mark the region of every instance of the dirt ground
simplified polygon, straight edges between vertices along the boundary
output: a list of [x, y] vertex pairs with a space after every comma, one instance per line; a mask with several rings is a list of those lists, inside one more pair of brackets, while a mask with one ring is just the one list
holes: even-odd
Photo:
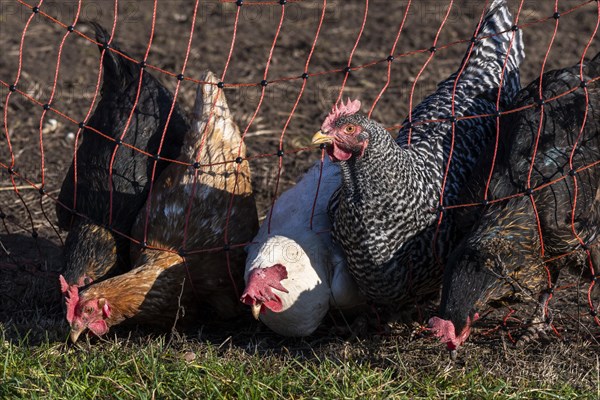
[[[225, 89], [228, 101], [242, 130], [248, 128], [246, 139], [250, 158], [269, 153], [273, 156], [252, 158], [253, 181], [261, 218], [267, 211], [273, 196], [277, 173], [279, 141], [302, 84], [302, 79], [280, 80], [301, 75], [314, 38], [324, 1], [288, 1], [268, 74], [266, 95], [252, 125], [248, 125], [261, 97], [259, 86], [283, 10], [279, 4], [254, 5], [246, 0], [240, 12], [234, 51], [225, 80], [227, 84], [256, 84]], [[0, 0], [0, 110], [7, 117], [3, 120], [0, 162], [9, 165], [11, 155], [5, 137], [8, 129], [17, 173], [35, 184], [42, 182], [39, 128], [42, 123], [46, 191], [56, 196], [73, 155], [73, 136], [78, 126], [51, 112], [40, 122], [43, 109], [16, 92], [6, 104], [8, 86], [15, 80], [20, 60], [22, 65], [18, 88], [44, 104], [48, 101], [55, 77], [59, 44], [67, 30], [40, 14], [34, 15], [19, 52], [23, 30], [32, 12], [22, 2]], [[58, 337], [66, 331], [53, 319], [39, 316], [60, 314], [57, 272], [61, 267], [60, 245], [66, 234], [55, 229], [54, 202], [47, 196], [42, 196], [25, 181], [17, 178], [15, 193], [7, 170], [0, 171], [1, 246], [0, 281], [0, 322], [10, 322], [16, 329], [56, 329]], [[345, 68], [365, 15], [365, 1], [328, 1], [323, 24], [308, 70], [312, 75], [283, 138], [285, 154], [279, 192], [291, 186], [320, 155], [318, 150], [295, 151], [309, 146], [311, 136], [339, 94], [344, 73], [327, 71]], [[413, 1], [398, 46], [391, 71], [391, 83], [372, 115], [388, 126], [399, 125], [408, 113], [410, 89], [429, 52], [413, 53], [431, 46], [450, 1], [427, 0]], [[343, 96], [359, 97], [368, 108], [386, 83], [388, 56], [407, 5], [405, 0], [398, 2], [370, 0], [364, 32], [353, 56], [352, 67], [382, 61], [350, 73]], [[67, 38], [62, 51], [53, 108], [78, 121], [82, 120], [93, 99], [98, 69], [98, 51], [95, 45], [74, 33]], [[220, 75], [226, 62], [232, 38], [236, 7], [233, 2], [200, 1], [185, 77], [195, 79], [206, 68]], [[417, 82], [414, 93], [415, 104], [435, 89], [437, 83], [457, 69], [467, 44], [443, 45], [470, 38], [484, 8], [481, 1], [455, 0], [438, 42], [438, 51]], [[147, 63], [177, 75], [181, 72], [190, 35], [194, 1], [158, 1], [154, 37]], [[119, 1], [116, 17], [111, 3], [99, 0], [82, 3], [80, 19], [97, 21], [109, 29], [116, 18], [116, 37], [122, 49], [141, 61], [150, 35], [153, 7], [152, 1]], [[549, 53], [546, 70], [577, 63], [597, 25], [597, 2], [580, 0], [563, 0], [557, 5], [562, 14], [556, 38]], [[555, 25], [555, 19], [539, 20], [552, 16], [554, 1], [524, 0], [519, 22], [523, 27], [527, 58], [522, 68], [523, 85], [538, 77]], [[573, 278], [574, 285], [558, 293], [554, 304], [557, 328], [563, 337], [585, 346], [595, 343], [600, 329], [593, 324], [582, 301], [588, 284]], [[511, 335], [498, 328], [508, 309], [504, 306], [485, 318], [471, 345], [487, 353], [510, 342]], [[44, 1], [40, 9], [67, 26], [73, 22], [77, 1]], [[190, 111], [196, 84], [187, 80], [182, 83], [177, 101]], [[170, 90], [175, 88], [177, 78], [150, 69]], [[508, 320], [508, 332], [517, 335], [524, 312]], [[587, 53], [591, 57], [600, 50], [600, 41], [593, 40]], [[75, 28], [90, 36], [90, 28], [81, 23]], [[514, 15], [520, 1], [509, 1]], [[390, 333], [404, 334], [401, 328]], [[566, 11], [582, 5], [567, 15]]]

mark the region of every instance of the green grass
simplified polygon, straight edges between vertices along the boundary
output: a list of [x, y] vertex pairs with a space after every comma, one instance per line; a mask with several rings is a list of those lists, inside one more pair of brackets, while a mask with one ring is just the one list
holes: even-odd
[[[572, 355], [573, 348], [557, 348], [551, 353], [521, 364], [510, 361], [511, 355], [502, 352], [471, 350], [467, 361], [452, 363], [437, 346], [423, 347], [423, 343], [405, 343], [397, 338], [362, 341], [351, 343], [335, 340], [327, 342], [285, 341], [275, 348], [267, 349], [257, 339], [235, 340], [227, 339], [224, 343], [178, 338], [171, 341], [168, 336], [146, 336], [130, 339], [118, 338], [75, 347], [46, 338], [33, 345], [27, 336], [9, 339], [7, 328], [0, 328], [0, 398], [50, 398], [54, 399], [105, 398], [129, 399], [136, 398], [274, 399], [279, 398], [317, 399], [466, 398], [598, 398], [597, 360], [589, 353], [590, 366], [585, 366]], [[574, 368], [570, 361], [580, 366]]]

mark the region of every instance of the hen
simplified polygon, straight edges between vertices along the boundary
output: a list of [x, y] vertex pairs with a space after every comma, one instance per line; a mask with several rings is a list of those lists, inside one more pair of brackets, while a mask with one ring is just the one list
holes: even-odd
[[[200, 79], [206, 82], [197, 94], [193, 127], [186, 136], [179, 161], [194, 164], [190, 166], [176, 163], [169, 165], [157, 181], [151, 195], [146, 236], [146, 207], [139, 214], [132, 231], [133, 237], [146, 242], [146, 248], [133, 250], [134, 269], [126, 273], [92, 285], [79, 294], [77, 286], [70, 286], [67, 317], [71, 327], [71, 338], [75, 342], [82, 331], [88, 329], [96, 335], [105, 334], [109, 328], [126, 320], [132, 323], [155, 325], [165, 328], [177, 321], [180, 307], [184, 310], [183, 320], [194, 321], [198, 318], [228, 318], [236, 316], [243, 308], [239, 302], [239, 291], [243, 284], [243, 266], [245, 254], [242, 244], [249, 242], [258, 230], [257, 212], [252, 191], [248, 161], [240, 159], [245, 157], [245, 146], [241, 140], [239, 129], [232, 119], [222, 90], [216, 87], [217, 80], [211, 72]], [[202, 155], [196, 162], [196, 155], [200, 150]], [[240, 163], [232, 162], [239, 156]], [[196, 188], [193, 182], [197, 173]], [[189, 223], [185, 223], [189, 211]]]
[[[123, 145], [117, 145], [127, 125], [127, 129], [122, 141], [153, 155], [158, 153], [159, 145], [173, 102], [173, 95], [148, 72], [144, 70], [137, 106], [128, 124], [128, 120], [138, 92], [139, 77], [142, 71], [139, 65], [128, 60], [113, 51], [106, 50], [102, 61], [103, 73], [102, 97], [86, 125], [95, 129], [110, 137], [106, 138], [87, 128], [83, 130], [81, 144], [62, 184], [56, 209], [59, 226], [68, 231], [64, 251], [66, 265], [63, 274], [69, 284], [83, 285], [114, 274], [129, 266], [129, 241], [112, 230], [128, 235], [138, 212], [147, 199], [154, 159]], [[165, 136], [160, 156], [175, 159], [179, 154], [185, 132], [189, 129], [186, 118], [175, 104]], [[109, 40], [108, 33], [95, 23], [96, 41], [106, 44]], [[167, 164], [163, 161], [158, 161], [156, 168], [157, 177]], [[112, 179], [109, 178], [111, 161], [114, 152]], [[113, 41], [109, 47], [119, 49]], [[109, 192], [112, 187], [112, 203]], [[112, 220], [109, 218], [112, 204]], [[86, 217], [80, 217], [71, 210]]]
[[[582, 267], [586, 265], [586, 254], [579, 240], [586, 246], [597, 244], [600, 221], [600, 172], [597, 166], [583, 168], [600, 159], [600, 86], [596, 80], [587, 84], [588, 101], [580, 77], [580, 65], [545, 73], [542, 78], [542, 99], [548, 99], [568, 91], [573, 91], [562, 97], [545, 103], [542, 127], [535, 157], [534, 152], [540, 119], [540, 107], [536, 106], [502, 117], [501, 132], [496, 163], [490, 185], [489, 199], [498, 199], [521, 193], [526, 195], [488, 204], [474, 216], [479, 218], [473, 229], [452, 255], [444, 279], [440, 311], [441, 318], [435, 317], [430, 320], [431, 327], [450, 350], [454, 350], [466, 340], [479, 311], [489, 302], [510, 299], [539, 299], [538, 309], [532, 323], [543, 326], [546, 322], [545, 304], [561, 269], [565, 267]], [[493, 147], [484, 152], [487, 156], [478, 170], [466, 201], [482, 201], [491, 165]], [[515, 109], [540, 103], [540, 83], [538, 78], [519, 94], [514, 105]], [[583, 81], [600, 77], [600, 57], [596, 56], [593, 60], [584, 62]], [[596, 247], [591, 252], [595, 270], [600, 266]], [[533, 157], [535, 158], [529, 184], [528, 177]], [[572, 168], [568, 159], [575, 147]], [[584, 121], [587, 102], [587, 116], [584, 129], [579, 137]], [[571, 223], [574, 206], [574, 231]], [[473, 210], [464, 209], [465, 213], [475, 214]], [[544, 266], [547, 262], [550, 279]], [[568, 257], [557, 257], [572, 252]], [[547, 184], [558, 179], [557, 183]]]
[[285, 336], [303, 337], [312, 334], [321, 323], [330, 308], [349, 310], [365, 302], [348, 271], [344, 256], [340, 248], [332, 242], [330, 231], [331, 227], [327, 212], [327, 204], [333, 192], [340, 185], [340, 172], [338, 166], [326, 160], [323, 166], [318, 196], [315, 203], [315, 196], [321, 172], [320, 162], [313, 166], [298, 183], [280, 196], [248, 248], [245, 277], [246, 288], [241, 298], [242, 302], [252, 307], [253, 315], [275, 332]]
[[[117, 234], [113, 230], [129, 235], [137, 213], [146, 201], [153, 167], [156, 161], [146, 155], [118, 143], [126, 126], [127, 131], [121, 141], [153, 155], [157, 154], [173, 101], [173, 95], [149, 73], [115, 52], [106, 49], [102, 63], [104, 70], [101, 99], [86, 125], [95, 129], [113, 139], [106, 138], [87, 128], [83, 132], [81, 144], [63, 182], [56, 209], [59, 226], [68, 231], [64, 252], [66, 265], [64, 275], [68, 284], [83, 285], [114, 274], [129, 266], [129, 240]], [[171, 159], [177, 158], [183, 141], [183, 136], [190, 127], [178, 105], [174, 106], [159, 156]], [[99, 24], [92, 24], [96, 30], [96, 42], [109, 43], [109, 35]], [[137, 105], [129, 122], [128, 120], [136, 98], [141, 73], [143, 77]], [[166, 167], [167, 163], [158, 160], [156, 167], [156, 177]], [[109, 178], [111, 161], [114, 153], [111, 178]], [[72, 210], [88, 218], [82, 218], [71, 212]], [[115, 43], [111, 42], [110, 47], [119, 49]], [[112, 203], [109, 195], [112, 187]]]
[[443, 181], [451, 149], [453, 154], [443, 195], [443, 206], [455, 204], [458, 192], [472, 173], [477, 156], [493, 137], [495, 119], [483, 117], [456, 121], [452, 130], [453, 122], [416, 122], [447, 118], [496, 113], [496, 101], [504, 64], [507, 57], [499, 108], [504, 110], [519, 90], [519, 65], [524, 57], [521, 31], [511, 32], [512, 19], [504, 0], [494, 0], [477, 31], [470, 57], [464, 58], [454, 97], [454, 114], [452, 108], [453, 90], [458, 72], [439, 84], [436, 92], [429, 96], [412, 111], [412, 129], [407, 122], [395, 142], [382, 125], [360, 114], [360, 101], [349, 102], [334, 108], [313, 138], [313, 144], [328, 144], [328, 155], [341, 166], [342, 186], [330, 203], [334, 239], [340, 243], [347, 257], [348, 267], [363, 292], [374, 303], [406, 312], [408, 304], [416, 304], [438, 294], [443, 267], [436, 262], [436, 256], [443, 262], [454, 239], [450, 214], [446, 212], [433, 250]]

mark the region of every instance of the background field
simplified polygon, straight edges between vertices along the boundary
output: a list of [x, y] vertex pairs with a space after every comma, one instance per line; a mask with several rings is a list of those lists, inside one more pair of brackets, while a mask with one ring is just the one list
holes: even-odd
[[[6, 216], [0, 235], [0, 396], [103, 397], [205, 397], [294, 398], [495, 397], [600, 396], [599, 328], [589, 319], [580, 294], [588, 286], [574, 278], [571, 286], [557, 294], [553, 305], [561, 338], [517, 349], [512, 343], [527, 312], [518, 308], [506, 331], [498, 328], [509, 309], [491, 310], [456, 363], [451, 363], [441, 345], [400, 325], [372, 330], [368, 337], [348, 339], [349, 334], [335, 334], [346, 324], [334, 316], [315, 336], [302, 340], [283, 339], [247, 317], [235, 324], [203, 326], [188, 332], [162, 335], [141, 330], [117, 330], [105, 340], [78, 348], [66, 347], [67, 327], [61, 314], [57, 275], [61, 266], [59, 234], [54, 231], [54, 203], [18, 179], [19, 199], [5, 170], [0, 171], [0, 209]], [[22, 54], [21, 91], [45, 104], [54, 81], [58, 51], [65, 29], [39, 14], [32, 19], [20, 53], [21, 34], [31, 13], [25, 2], [1, 0], [0, 5], [0, 109], [7, 117], [0, 132], [10, 134], [18, 174], [34, 182], [40, 182], [39, 124], [42, 108], [16, 93], [6, 107], [7, 85], [14, 81]], [[259, 5], [246, 1], [240, 13], [235, 49], [225, 82], [255, 84], [226, 89], [227, 99], [242, 130], [248, 125], [260, 99], [260, 83], [281, 15], [281, 6], [276, 2]], [[410, 88], [430, 52], [414, 52], [430, 47], [451, 1], [414, 0], [398, 45], [389, 85], [372, 116], [390, 127], [401, 123], [408, 111]], [[321, 154], [315, 150], [295, 151], [305, 148], [339, 93], [344, 73], [330, 72], [311, 77], [285, 134], [280, 192], [291, 186]], [[54, 108], [78, 121], [82, 120], [94, 94], [98, 63], [98, 48], [75, 33], [67, 38], [61, 56]], [[301, 76], [317, 27], [324, 1], [288, 1], [267, 80]], [[200, 2], [186, 75], [195, 80], [205, 68], [221, 73], [230, 48], [236, 5], [210, 0]], [[482, 1], [454, 0], [447, 22], [440, 34], [436, 55], [421, 75], [413, 91], [415, 105], [459, 66], [467, 44], [443, 45], [470, 38], [483, 9]], [[345, 68], [365, 14], [364, 1], [327, 1], [323, 25], [309, 69], [312, 74]], [[193, 1], [161, 1], [157, 4], [155, 33], [148, 63], [177, 75], [181, 71], [192, 23]], [[302, 79], [272, 82], [246, 138], [249, 156], [276, 153], [283, 128], [296, 100]], [[562, 15], [545, 70], [577, 63], [596, 27], [598, 16], [596, 1], [564, 0], [557, 3]], [[408, 2], [370, 0], [364, 33], [354, 53], [352, 67], [387, 58]], [[518, 24], [523, 25], [527, 57], [522, 69], [523, 85], [538, 77], [555, 25], [554, 19], [539, 21], [553, 15], [555, 1], [525, 0]], [[72, 157], [74, 124], [51, 113], [43, 121], [46, 183], [49, 195], [56, 195]], [[118, 1], [116, 39], [123, 49], [140, 61], [150, 36], [153, 1]], [[343, 96], [359, 97], [368, 108], [386, 83], [387, 61], [351, 72]], [[273, 197], [278, 170], [277, 156], [253, 158], [251, 164], [260, 217], [264, 217]], [[95, 20], [110, 29], [115, 16], [112, 1], [83, 1], [80, 19]], [[79, 2], [73, 1], [45, 1], [40, 9], [69, 26]], [[191, 109], [196, 83], [184, 80], [177, 99], [186, 110]], [[178, 82], [173, 76], [151, 71], [171, 90]], [[0, 146], [0, 161], [7, 164], [10, 156], [5, 139]], [[587, 54], [593, 57], [600, 49], [600, 42], [593, 40]], [[76, 29], [90, 36], [92, 31], [81, 23]], [[510, 1], [513, 15], [520, 2]]]

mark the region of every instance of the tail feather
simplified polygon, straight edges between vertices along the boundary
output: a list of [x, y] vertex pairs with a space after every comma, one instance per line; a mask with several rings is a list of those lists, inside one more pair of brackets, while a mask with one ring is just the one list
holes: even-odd
[[503, 69], [504, 70], [503, 87], [501, 97], [501, 102], [504, 107], [508, 106], [520, 89], [519, 67], [525, 56], [523, 37], [521, 30], [512, 30], [514, 23], [513, 17], [508, 8], [506, 0], [493, 0], [482, 22], [473, 36], [478, 38], [470, 54], [466, 54], [463, 61], [468, 63], [461, 76], [461, 82], [469, 82], [469, 88], [473, 91], [472, 95], [480, 95], [488, 91], [490, 87], [499, 87]]
[[[115, 90], [122, 88], [135, 79], [139, 79], [139, 66], [114, 51], [106, 50], [102, 62], [104, 71], [103, 80], [104, 85]], [[97, 22], [91, 21], [88, 23], [95, 29], [95, 38], [98, 43], [99, 50], [102, 51], [105, 44], [109, 44], [111, 48], [119, 51], [120, 53], [125, 54], [114, 40], [112, 40], [108, 31]]]
[[209, 142], [220, 143], [227, 143], [226, 147], [237, 148], [241, 142], [241, 136], [239, 128], [234, 121], [226, 99], [223, 90], [217, 87], [218, 80], [214, 73], [206, 71], [200, 76], [200, 80], [205, 83], [199, 85], [197, 89], [193, 115], [193, 120], [191, 129], [185, 137], [184, 152], [186, 152], [188, 157], [192, 157], [203, 145], [203, 136], [206, 136], [205, 140]]

